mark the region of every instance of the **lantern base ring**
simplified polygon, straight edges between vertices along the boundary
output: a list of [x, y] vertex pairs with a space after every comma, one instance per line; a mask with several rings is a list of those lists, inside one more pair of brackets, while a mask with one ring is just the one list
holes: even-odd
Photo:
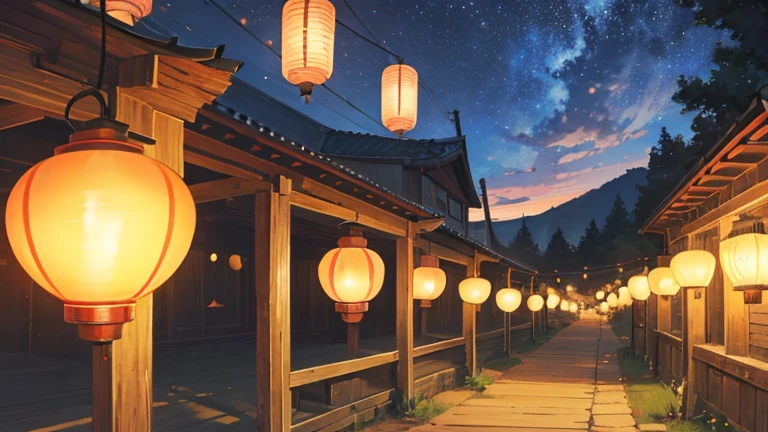
[[421, 300], [420, 303], [420, 307], [423, 309], [427, 309], [432, 307], [432, 301], [430, 300]]
[[122, 325], [134, 319], [134, 304], [125, 305], [91, 306], [72, 305], [64, 304], [64, 319], [66, 322], [78, 324], [78, 334], [81, 339], [96, 342], [107, 342], [120, 339], [122, 335]]
[[734, 291], [739, 291], [743, 292], [744, 302], [746, 304], [762, 304], [762, 291], [768, 290], [768, 286], [764, 285], [746, 285], [734, 287]]
[[335, 311], [341, 313], [343, 321], [349, 324], [354, 324], [358, 323], [362, 320], [364, 313], [368, 311], [368, 302], [359, 302], [355, 303], [335, 303]]

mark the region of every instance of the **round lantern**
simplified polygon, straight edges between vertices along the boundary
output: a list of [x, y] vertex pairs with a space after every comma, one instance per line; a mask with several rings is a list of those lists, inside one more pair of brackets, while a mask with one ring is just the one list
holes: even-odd
[[[132, 26], [141, 19], [149, 15], [152, 10], [152, 0], [106, 0], [106, 12], [112, 17], [128, 25]], [[101, 0], [92, 0], [91, 4], [97, 8], [101, 8]]]
[[616, 294], [615, 293], [611, 293], [607, 296], [606, 301], [609, 306], [613, 308], [617, 307], [619, 304], [618, 298]]
[[671, 296], [676, 295], [680, 288], [680, 286], [676, 281], [671, 269], [668, 267], [658, 267], [648, 273], [648, 281], [651, 292], [664, 298]]
[[241, 256], [237, 254], [234, 254], [229, 257], [228, 263], [231, 269], [235, 271], [238, 271], [242, 269], [242, 261]]
[[629, 291], [628, 287], [624, 286], [623, 286], [619, 288], [618, 293], [618, 297], [619, 305], [624, 306], [629, 306], [632, 302], [632, 298]]
[[684, 288], [703, 287], [707, 287], [711, 281], [715, 271], [716, 263], [715, 257], [709, 252], [702, 250], [690, 250], [679, 253], [671, 260], [670, 267], [677, 283]]
[[566, 300], [562, 300], [560, 303], [560, 307], [561, 311], [568, 311], [570, 307], [570, 302]]
[[460, 282], [458, 287], [460, 296], [464, 302], [472, 304], [479, 305], [486, 301], [490, 295], [492, 288], [491, 283], [486, 279], [475, 277], [467, 278]]
[[92, 341], [106, 342], [121, 338], [122, 323], [133, 320], [135, 300], [152, 292], [170, 277], [182, 262], [190, 247], [195, 228], [195, 205], [190, 192], [181, 177], [165, 165], [144, 155], [142, 146], [127, 142], [127, 125], [102, 118], [86, 122], [83, 128], [70, 136], [70, 143], [56, 148], [54, 156], [35, 165], [24, 174], [9, 195], [6, 212], [6, 226], [11, 247], [21, 265], [37, 284], [64, 302], [65, 321], [78, 324], [80, 338]]
[[413, 287], [414, 291], [413, 298], [421, 301], [420, 305], [423, 309], [431, 307], [431, 302], [442, 294], [446, 285], [446, 275], [444, 271], [439, 268], [439, 258], [431, 255], [423, 255], [420, 260], [420, 267], [416, 268], [413, 273], [414, 283]]
[[308, 104], [314, 85], [323, 85], [330, 77], [333, 70], [335, 26], [335, 9], [329, 0], [288, 0], [285, 4], [282, 11], [282, 73], [286, 80], [299, 87], [300, 93]]
[[211, 262], [216, 262], [218, 259], [218, 255], [215, 253], [211, 253], [209, 258]]
[[401, 63], [386, 67], [382, 74], [381, 112], [383, 125], [391, 131], [400, 136], [414, 128], [417, 122], [418, 106], [418, 75], [414, 68]]
[[543, 297], [537, 294], [532, 295], [527, 298], [526, 304], [530, 311], [534, 312], [538, 312], [543, 308], [545, 303]]
[[366, 248], [367, 242], [359, 228], [351, 228], [349, 236], [342, 237], [337, 241], [338, 247], [329, 251], [321, 260], [318, 267], [318, 274], [321, 285], [326, 294], [336, 303], [335, 308], [336, 312], [340, 312], [344, 321], [351, 324], [359, 323], [368, 308], [368, 302], [378, 294], [383, 284], [385, 268], [381, 257], [375, 252]]
[[505, 288], [498, 291], [495, 298], [497, 306], [503, 311], [509, 313], [513, 312], [518, 309], [521, 304], [522, 300], [522, 294], [519, 290], [511, 288]]
[[600, 312], [605, 313], [609, 312], [610, 308], [608, 303], [605, 301], [604, 301], [600, 303]]
[[760, 233], [751, 233], [730, 237], [720, 243], [720, 257], [724, 273], [732, 283], [735, 291], [743, 291], [744, 300], [745, 304], [757, 304], [762, 302], [762, 291], [768, 290], [768, 235]]
[[605, 292], [601, 290], [602, 291], [598, 291], [595, 296], [597, 300], [602, 300], [604, 299], [606, 294]]
[[578, 311], [578, 305], [575, 303], [571, 303], [569, 307], [569, 311], [572, 313], [577, 313]]
[[552, 310], [556, 308], [560, 303], [561, 299], [558, 294], [557, 294], [553, 292], [553, 293], [548, 294], [546, 300], [546, 305], [548, 309]]
[[630, 278], [627, 285], [631, 296], [634, 299], [644, 301], [649, 297], [651, 293], [647, 276], [642, 275], [638, 275]]

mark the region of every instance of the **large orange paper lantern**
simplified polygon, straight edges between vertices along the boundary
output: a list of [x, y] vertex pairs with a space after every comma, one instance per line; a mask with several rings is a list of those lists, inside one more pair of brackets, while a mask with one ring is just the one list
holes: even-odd
[[680, 289], [680, 285], [676, 281], [674, 275], [670, 267], [658, 267], [648, 273], [648, 279], [650, 290], [655, 294], [666, 298], [677, 294]]
[[307, 104], [312, 93], [313, 86], [325, 83], [333, 73], [335, 27], [335, 9], [329, 0], [288, 0], [285, 4], [282, 11], [282, 73], [286, 80], [300, 88], [300, 95], [304, 97]]
[[690, 250], [681, 252], [673, 257], [670, 263], [670, 268], [674, 276], [677, 283], [682, 287], [688, 288], [699, 287], [707, 287], [713, 277], [716, 266], [716, 259], [710, 252], [702, 250]]
[[[195, 229], [195, 206], [190, 192], [182, 179], [167, 166], [142, 154], [143, 146], [130, 143], [126, 140], [127, 125], [106, 121], [117, 126], [87, 129], [72, 133], [69, 144], [58, 147], [54, 156], [35, 165], [24, 174], [10, 193], [6, 211], [6, 226], [11, 247], [23, 268], [40, 286], [64, 302], [65, 321], [79, 324], [81, 338], [94, 341], [107, 341], [121, 338], [121, 324], [132, 320], [135, 300], [154, 291], [174, 273], [188, 252]], [[99, 119], [90, 124], [104, 124], [105, 120]]]
[[420, 260], [420, 267], [416, 268], [413, 275], [414, 283], [413, 299], [421, 301], [420, 305], [423, 309], [431, 307], [431, 302], [439, 297], [444, 291], [446, 284], [446, 275], [444, 271], [439, 268], [439, 258], [431, 255], [423, 255]]
[[758, 304], [762, 302], [762, 291], [768, 290], [768, 235], [761, 233], [751, 233], [731, 237], [721, 242], [720, 247], [721, 264], [725, 274], [732, 283], [735, 291], [743, 291], [744, 300], [746, 304]]
[[349, 236], [341, 237], [337, 243], [339, 247], [328, 251], [319, 263], [318, 274], [321, 285], [326, 294], [336, 303], [336, 311], [341, 313], [344, 321], [352, 324], [360, 322], [364, 314], [368, 309], [368, 302], [378, 294], [383, 284], [385, 267], [381, 258], [376, 252], [366, 248], [367, 242], [359, 228], [351, 228]]
[[[152, 0], [106, 0], [106, 12], [114, 18], [128, 25], [132, 26], [141, 19], [149, 15], [152, 10]], [[101, 0], [92, 0], [91, 3], [98, 8], [101, 4]]]
[[460, 297], [464, 302], [477, 305], [484, 303], [490, 295], [492, 288], [491, 282], [483, 278], [475, 277], [467, 278], [461, 281], [458, 286]]
[[414, 128], [417, 122], [418, 106], [418, 74], [411, 66], [400, 63], [385, 68], [382, 75], [381, 113], [384, 126], [391, 131], [400, 136]]
[[649, 285], [648, 277], [644, 275], [639, 275], [631, 277], [628, 281], [627, 286], [629, 290], [630, 294], [633, 299], [644, 301], [650, 296], [651, 292]]

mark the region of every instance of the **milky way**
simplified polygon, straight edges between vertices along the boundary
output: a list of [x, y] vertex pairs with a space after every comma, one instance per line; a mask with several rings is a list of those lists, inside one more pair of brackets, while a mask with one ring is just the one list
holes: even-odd
[[[661, 125], [688, 136], [691, 117], [678, 114], [681, 108], [670, 101], [678, 75], [706, 75], [711, 66], [711, 51], [717, 41], [728, 37], [711, 29], [693, 27], [691, 10], [680, 8], [674, 0], [421, 1], [405, 0], [347, 0], [380, 41], [415, 67], [437, 102], [421, 91], [418, 125], [408, 136], [414, 138], [444, 137], [456, 133], [447, 111], [459, 109], [475, 178], [487, 177], [494, 217], [505, 219], [538, 213], [592, 189], [632, 168], [646, 165], [648, 150], [658, 138]], [[238, 77], [329, 126], [341, 129], [389, 135], [388, 131], [322, 89], [316, 90], [311, 105], [304, 106], [296, 89], [281, 77], [279, 58], [204, 0], [177, 0], [157, 4], [146, 26], [160, 32], [178, 34], [182, 43], [196, 45], [227, 44], [226, 56], [246, 62]], [[337, 27], [334, 71], [328, 85], [370, 115], [379, 119], [381, 70], [396, 59], [375, 48], [343, 28]], [[279, 53], [281, 1], [216, 0], [263, 41], [270, 41]], [[339, 19], [364, 34], [368, 34], [342, 0], [333, 0]]]

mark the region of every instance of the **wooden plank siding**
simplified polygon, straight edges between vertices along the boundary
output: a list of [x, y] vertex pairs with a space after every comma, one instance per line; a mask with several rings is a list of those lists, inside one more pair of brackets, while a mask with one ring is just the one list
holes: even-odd
[[767, 362], [768, 362], [768, 304], [750, 305], [749, 328], [749, 349], [750, 357]]

